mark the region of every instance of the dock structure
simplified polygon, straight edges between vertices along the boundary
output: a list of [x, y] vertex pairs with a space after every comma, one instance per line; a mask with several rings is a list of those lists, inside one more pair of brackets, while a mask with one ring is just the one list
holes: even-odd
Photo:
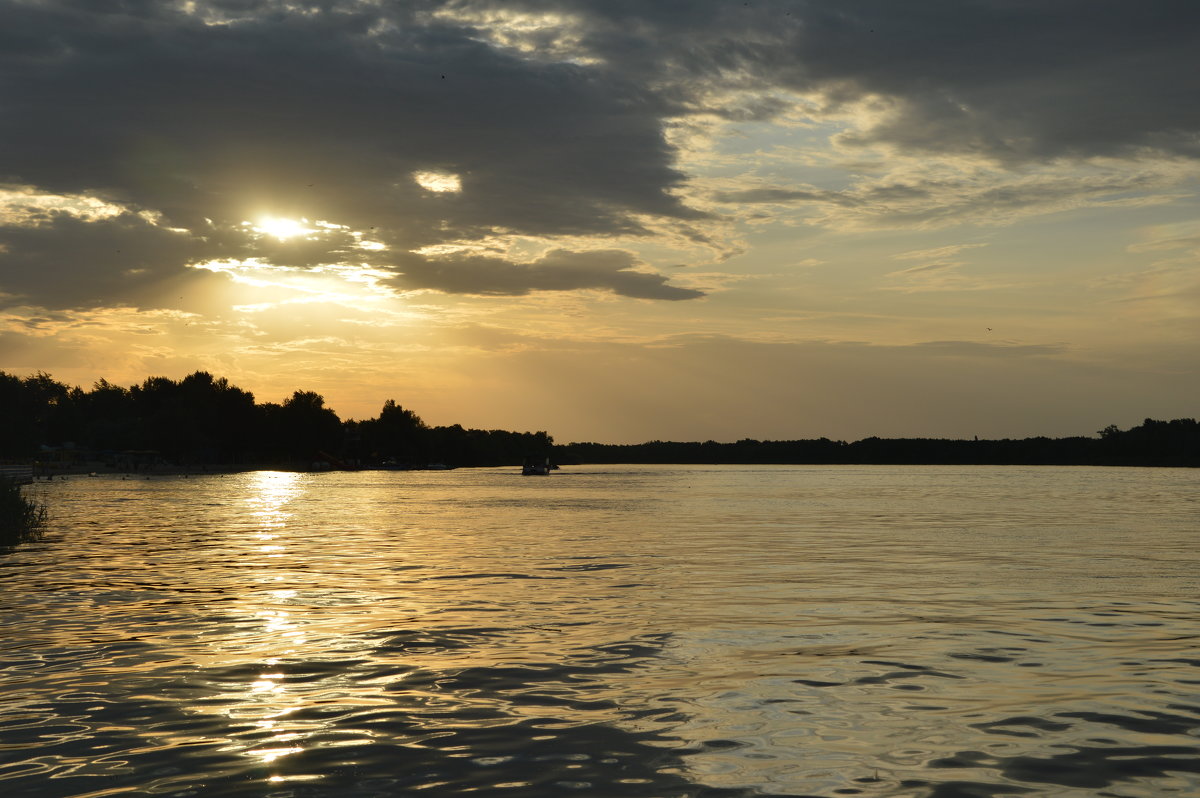
[[29, 484], [33, 482], [33, 467], [32, 463], [0, 463], [0, 480], [5, 480], [17, 484]]

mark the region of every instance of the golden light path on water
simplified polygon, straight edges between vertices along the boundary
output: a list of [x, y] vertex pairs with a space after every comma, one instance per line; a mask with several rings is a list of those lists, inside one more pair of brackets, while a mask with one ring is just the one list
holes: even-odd
[[[288, 694], [285, 686], [279, 682], [286, 674], [266, 672], [258, 674], [258, 680], [251, 683], [243, 705], [229, 712], [230, 719], [249, 718], [269, 737], [261, 746], [244, 752], [266, 763], [304, 749], [295, 743], [302, 735], [280, 727], [280, 720], [302, 705], [299, 697]], [[266, 562], [283, 555], [284, 545], [270, 543], [279, 537], [290, 515], [285, 509], [286, 505], [303, 490], [299, 473], [263, 471], [251, 474], [246, 501], [250, 515], [260, 528], [252, 536], [263, 544], [258, 547]], [[290, 619], [288, 610], [274, 608], [297, 595], [297, 590], [286, 588], [264, 590], [265, 597], [271, 600], [271, 607], [252, 611], [263, 623], [261, 635], [279, 640], [281, 644], [304, 644], [304, 632], [296, 622]], [[287, 576], [264, 570], [258, 578], [264, 585], [286, 582]], [[276, 656], [265, 658], [264, 665], [269, 666], [279, 663], [279, 657], [294, 653], [295, 649], [284, 647]], [[274, 775], [271, 780], [284, 780], [282, 776]]]
[[523, 478], [509, 469], [308, 474], [281, 472], [153, 478], [86, 477], [35, 486], [55, 514], [51, 534], [0, 559], [0, 795], [61, 798], [148, 794], [226, 796], [542, 795], [651, 796], [847, 795], [961, 798], [1012, 793], [1072, 798], [1183, 795], [1200, 791], [1199, 600], [1200, 474], [1188, 470], [1130, 469], [711, 467], [576, 467], [547, 478]]

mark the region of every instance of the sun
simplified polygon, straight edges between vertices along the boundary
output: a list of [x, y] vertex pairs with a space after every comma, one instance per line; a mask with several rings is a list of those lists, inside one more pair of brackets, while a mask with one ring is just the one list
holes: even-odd
[[259, 232], [275, 237], [280, 240], [291, 238], [309, 233], [314, 232], [299, 221], [277, 217], [264, 217], [258, 221], [256, 228]]

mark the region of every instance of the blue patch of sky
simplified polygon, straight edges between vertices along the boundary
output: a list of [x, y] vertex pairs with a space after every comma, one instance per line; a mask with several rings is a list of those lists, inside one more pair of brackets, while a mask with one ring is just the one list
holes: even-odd
[[791, 125], [765, 121], [735, 123], [730, 126], [716, 143], [714, 150], [725, 162], [705, 171], [708, 175], [721, 177], [754, 176], [782, 187], [797, 186], [813, 186], [827, 190], [843, 190], [853, 182], [853, 175], [843, 166], [823, 163], [830, 150], [830, 138], [844, 129], [842, 125], [826, 123], [810, 126]]

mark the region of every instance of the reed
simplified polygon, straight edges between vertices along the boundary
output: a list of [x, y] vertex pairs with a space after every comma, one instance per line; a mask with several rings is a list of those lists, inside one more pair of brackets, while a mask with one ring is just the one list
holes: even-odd
[[44, 505], [23, 495], [20, 484], [5, 478], [0, 478], [0, 547], [10, 546], [36, 539], [40, 536], [46, 521], [46, 509]]

